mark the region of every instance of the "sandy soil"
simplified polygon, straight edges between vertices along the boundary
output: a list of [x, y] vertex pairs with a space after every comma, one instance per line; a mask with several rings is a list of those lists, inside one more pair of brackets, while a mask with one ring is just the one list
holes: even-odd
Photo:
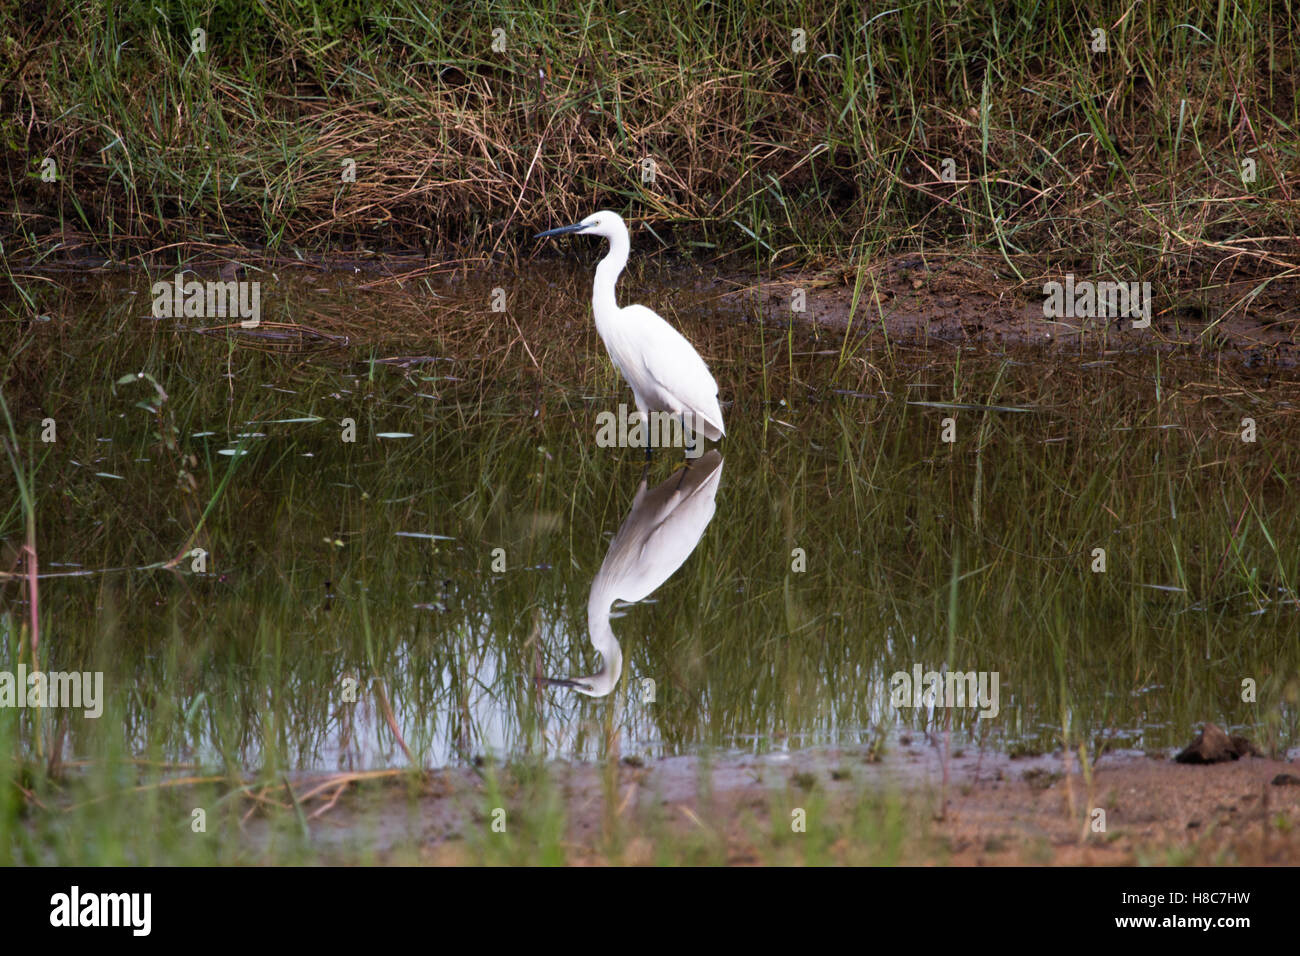
[[[941, 830], [949, 835], [956, 864], [1051, 862], [1057, 864], [1209, 863], [1300, 864], [1300, 767], [1280, 761], [1252, 758], [1207, 766], [1186, 765], [1137, 755], [1115, 755], [1101, 760], [1094, 771], [1091, 791], [1078, 772], [1058, 777], [1060, 765], [1046, 773], [1002, 773], [1001, 779], [983, 780], [953, 798]], [[1078, 821], [1091, 818], [1097, 808], [1105, 810], [1105, 833], [1093, 833]]]

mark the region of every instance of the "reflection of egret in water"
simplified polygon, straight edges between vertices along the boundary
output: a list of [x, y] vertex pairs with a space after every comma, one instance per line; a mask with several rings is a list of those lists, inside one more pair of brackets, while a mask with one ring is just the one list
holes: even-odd
[[632, 509], [622, 524], [592, 584], [588, 605], [588, 626], [592, 643], [603, 659], [601, 671], [588, 677], [543, 680], [547, 683], [566, 686], [591, 697], [607, 696], [616, 685], [622, 670], [622, 651], [610, 625], [610, 612], [614, 601], [635, 602], [645, 599], [671, 576], [692, 553], [715, 512], [715, 500], [724, 461], [717, 450], [711, 450], [648, 492], [644, 473], [634, 499]]

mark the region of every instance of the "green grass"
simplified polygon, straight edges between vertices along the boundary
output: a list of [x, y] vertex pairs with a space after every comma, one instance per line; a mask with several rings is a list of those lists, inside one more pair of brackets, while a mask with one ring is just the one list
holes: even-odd
[[[1297, 233], [1295, 184], [1300, 178], [1296, 10], [1286, 4], [1193, 2], [1174, 9], [1108, 1], [1083, 12], [1073, 3], [907, 3], [872, 12], [840, 2], [676, 4], [621, 8], [599, 4], [458, 4], [181, 0], [125, 8], [102, 0], [68, 0], [49, 8], [5, 0], [6, 44], [0, 54], [0, 144], [15, 205], [0, 223], [5, 254], [47, 263], [86, 255], [121, 261], [247, 255], [250, 248], [282, 257], [409, 251], [461, 259], [519, 247], [535, 229], [609, 206], [629, 213], [673, 249], [710, 256], [729, 251], [756, 265], [849, 267], [890, 251], [960, 246], [987, 256], [988, 268], [1018, 280], [1054, 270], [1152, 280], [1178, 290], [1221, 281], [1224, 266], [1268, 284], [1297, 266], [1285, 239]], [[1106, 52], [1093, 51], [1092, 30], [1106, 27]], [[193, 52], [193, 30], [206, 30], [206, 51]], [[39, 177], [46, 158], [58, 166], [57, 181]], [[1242, 181], [1245, 160], [1255, 162], [1255, 182]], [[653, 183], [642, 179], [645, 160], [655, 162]]]

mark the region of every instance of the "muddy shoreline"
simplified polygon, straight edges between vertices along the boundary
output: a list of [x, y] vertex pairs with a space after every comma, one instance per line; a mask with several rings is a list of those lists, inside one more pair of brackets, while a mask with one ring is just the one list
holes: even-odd
[[[567, 807], [567, 829], [562, 840], [568, 864], [655, 863], [655, 840], [699, 838], [725, 850], [726, 862], [740, 865], [766, 863], [759, 841], [775, 828], [794, 830], [791, 820], [801, 812], [808, 827], [848, 817], [865, 792], [896, 803], [909, 823], [899, 862], [914, 865], [1179, 865], [1205, 863], [1300, 865], [1300, 771], [1294, 759], [1248, 758], [1206, 767], [1175, 764], [1171, 753], [1109, 752], [1085, 773], [1075, 755], [1052, 754], [1015, 758], [999, 753], [954, 749], [945, 769], [940, 741], [911, 733], [883, 757], [869, 748], [822, 748], [761, 755], [628, 759], [607, 765], [555, 762], [546, 769]], [[466, 864], [477, 856], [471, 841], [492, 840], [494, 818], [509, 832], [512, 815], [529, 812], [530, 790], [509, 768], [449, 768], [425, 775], [417, 796], [399, 782], [345, 794], [323, 815], [313, 833], [316, 849], [326, 861], [346, 862], [354, 851], [348, 846], [360, 833], [384, 863]], [[873, 862], [848, 834], [828, 847], [831, 861], [858, 864]], [[244, 835], [254, 846], [267, 840], [267, 821], [255, 818], [245, 826]], [[294, 783], [305, 790], [324, 778], [304, 773]], [[495, 791], [502, 810], [483, 810]]]
[[1230, 355], [1248, 364], [1294, 367], [1300, 359], [1300, 282], [1277, 282], [1261, 292], [1252, 279], [1229, 282], [1209, 291], [1191, 288], [1152, 292], [1150, 326], [1139, 327], [1143, 320], [1124, 317], [1045, 317], [1045, 285], [1055, 282], [1068, 289], [1086, 279], [1066, 272], [1022, 280], [962, 257], [906, 255], [873, 263], [860, 283], [853, 273], [788, 274], [756, 284], [746, 277], [734, 276], [723, 281], [730, 288], [723, 295], [771, 321], [786, 323], [793, 317], [839, 334], [851, 327], [903, 344], [967, 344], [1037, 346], [1052, 350], [1152, 351], [1198, 353], [1208, 359]]
[[[1046, 283], [1083, 283], [1091, 278], [1066, 272], [1018, 278], [996, 264], [958, 252], [895, 255], [871, 262], [860, 274], [849, 265], [816, 272], [789, 271], [760, 277], [723, 266], [718, 272], [691, 260], [667, 257], [647, 266], [644, 276], [626, 276], [619, 288], [628, 301], [643, 300], [642, 283], [667, 291], [682, 284], [729, 311], [783, 327], [793, 321], [840, 341], [846, 330], [876, 342], [913, 346], [1031, 346], [1052, 352], [1115, 353], [1150, 352], [1191, 354], [1208, 361], [1230, 358], [1251, 367], [1293, 368], [1300, 364], [1300, 280], [1261, 281], [1247, 277], [1205, 289], [1194, 287], [1152, 290], [1149, 327], [1130, 317], [1045, 317]], [[422, 279], [444, 277], [474, 278], [524, 267], [523, 263], [475, 260], [435, 262], [421, 256], [368, 254], [296, 259], [232, 258], [219, 254], [198, 257], [188, 266], [198, 278], [260, 278], [344, 274], [358, 278], [363, 291], [414, 291]], [[50, 276], [135, 273], [137, 267], [97, 260], [45, 262], [34, 272]]]

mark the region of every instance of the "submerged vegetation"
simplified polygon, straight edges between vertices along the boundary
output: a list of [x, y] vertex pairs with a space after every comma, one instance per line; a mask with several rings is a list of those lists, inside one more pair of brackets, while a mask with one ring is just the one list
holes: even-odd
[[[486, 293], [448, 279], [418, 297], [354, 291], [348, 316], [326, 315], [346, 288], [337, 278], [274, 287], [265, 321], [310, 317], [323, 333], [389, 327], [393, 334], [326, 348], [264, 335], [139, 324], [146, 280], [85, 290], [34, 289], [39, 309], [55, 317], [18, 334], [4, 370], [14, 456], [0, 483], [7, 575], [0, 610], [0, 672], [32, 662], [28, 581], [20, 553], [31, 523], [40, 551], [40, 663], [51, 670], [104, 672], [104, 716], [0, 707], [0, 855], [12, 861], [221, 861], [304, 858], [327, 851], [301, 840], [347, 809], [361, 827], [428, 812], [445, 786], [420, 768], [476, 768], [477, 786], [457, 789], [465, 860], [574, 860], [548, 760], [579, 756], [604, 763], [828, 745], [874, 752], [895, 723], [976, 751], [1068, 752], [1091, 762], [1114, 748], [1170, 751], [1204, 718], [1247, 731], [1265, 752], [1296, 747], [1300, 660], [1294, 638], [1300, 533], [1289, 477], [1300, 471], [1294, 378], [1158, 356], [1036, 362], [897, 347], [889, 357], [821, 348], [810, 331], [758, 340], [754, 324], [678, 292], [667, 310], [708, 357], [732, 406], [717, 513], [695, 553], [651, 599], [613, 622], [627, 659], [620, 692], [600, 705], [536, 686], [534, 675], [590, 672], [585, 610], [592, 578], [637, 489], [641, 453], [595, 446], [596, 411], [617, 402], [624, 386], [581, 335], [553, 336], [556, 310], [578, 294], [576, 281], [532, 284], [513, 325], [470, 336], [456, 308]], [[835, 859], [900, 859], [944, 857], [915, 843], [922, 807], [863, 787], [818, 822], [818, 840], [789, 846], [760, 826], [755, 860], [809, 859], [843, 835], [852, 845]], [[890, 704], [890, 677], [918, 666], [1001, 673], [1002, 703], [995, 717]], [[609, 832], [609, 859], [640, 859], [658, 822], [623, 818]], [[482, 842], [495, 799], [527, 815], [508, 844]], [[662, 837], [670, 858], [727, 861], [730, 844]], [[174, 820], [175, 832], [155, 840], [123, 836], [119, 821], [143, 815]], [[197, 843], [188, 824], [196, 806], [227, 839]], [[413, 806], [394, 811], [381, 782], [406, 783]], [[675, 463], [660, 454], [651, 483], [667, 479]], [[45, 418], [58, 422], [58, 441], [40, 441]], [[640, 696], [645, 677], [658, 686], [653, 705]], [[441, 315], [414, 332], [431, 300]], [[498, 798], [489, 767], [505, 760]]]

